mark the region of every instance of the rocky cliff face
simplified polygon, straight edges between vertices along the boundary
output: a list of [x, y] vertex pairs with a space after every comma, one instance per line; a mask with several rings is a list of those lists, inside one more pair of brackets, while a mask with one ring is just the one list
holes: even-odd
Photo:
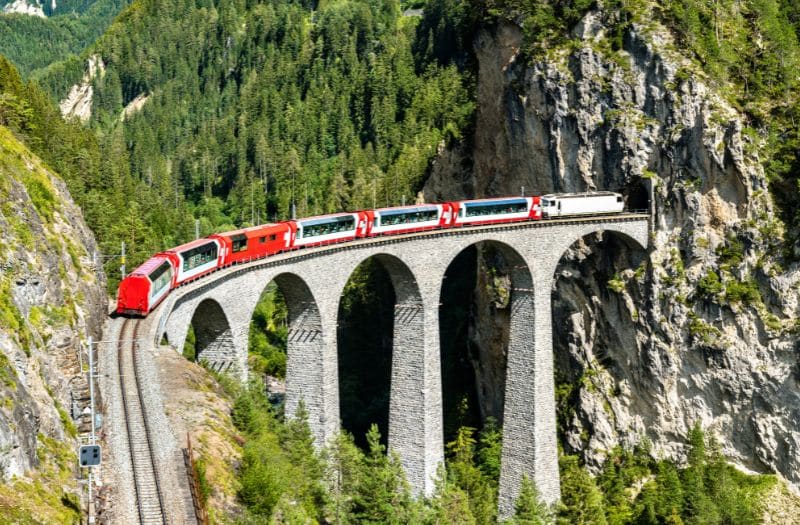
[[[86, 375], [79, 370], [78, 348], [90, 334], [98, 339], [106, 308], [104, 278], [92, 263], [95, 241], [63, 184], [4, 127], [0, 127], [0, 400], [0, 480], [7, 481], [13, 476], [25, 479], [48, 461], [46, 451], [65, 450], [72, 453], [77, 446], [76, 428], [89, 423], [88, 418], [72, 419], [73, 408], [79, 413], [88, 402]], [[62, 466], [69, 472], [76, 459], [72, 454]], [[63, 517], [51, 514], [38, 517], [46, 521]], [[62, 449], [55, 442], [68, 442]], [[53, 490], [57, 502], [59, 490]]]
[[[718, 438], [730, 460], [749, 470], [778, 472], [800, 488], [800, 346], [797, 342], [800, 271], [776, 264], [781, 226], [775, 219], [759, 156], [759, 136], [743, 133], [742, 117], [712, 88], [698, 68], [677, 53], [668, 32], [654, 24], [632, 24], [624, 35], [622, 50], [613, 50], [605, 34], [607, 13], [591, 11], [575, 29], [571, 44], [533, 61], [519, 56], [522, 39], [519, 29], [510, 23], [479, 34], [474, 42], [479, 65], [477, 130], [471, 155], [463, 145], [440, 156], [425, 190], [427, 198], [516, 194], [523, 185], [529, 193], [606, 189], [624, 192], [629, 208], [646, 208], [652, 199], [655, 229], [649, 254], [635, 253], [623, 239], [606, 236], [581, 239], [562, 259], [553, 291], [555, 352], [562, 438], [567, 450], [583, 453], [589, 465], [599, 465], [613, 445], [652, 440], [656, 454], [682, 460], [682, 440], [696, 420]], [[505, 352], [489, 322], [477, 321], [484, 351], [497, 356]], [[479, 373], [477, 383], [493, 380]]]

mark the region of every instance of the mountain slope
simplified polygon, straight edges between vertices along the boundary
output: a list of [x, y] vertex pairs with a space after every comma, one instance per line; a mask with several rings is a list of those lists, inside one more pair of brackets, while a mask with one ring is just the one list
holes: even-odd
[[[89, 52], [103, 64], [103, 72], [89, 81], [93, 91], [91, 125], [109, 141], [118, 139], [133, 175], [167, 194], [186, 196], [195, 206], [195, 215], [203, 220], [203, 230], [289, 217], [293, 201], [300, 216], [355, 207], [413, 202], [427, 167], [441, 144], [458, 136], [469, 123], [473, 108], [463, 78], [455, 68], [416, 62], [412, 51], [418, 17], [401, 17], [397, 2], [328, 2], [315, 12], [295, 2], [243, 2], [224, 0], [216, 4], [170, 0], [139, 1], [128, 8]], [[67, 65], [59, 73], [46, 76], [41, 81], [62, 99], [84, 72]]]
[[35, 75], [52, 63], [64, 60], [71, 55], [76, 55], [93, 43], [100, 37], [118, 13], [128, 4], [128, 0], [97, 0], [76, 2], [47, 2], [43, 5], [36, 4], [37, 8], [46, 17], [32, 16], [28, 14], [8, 13], [0, 14], [0, 54], [10, 59], [25, 76]]
[[[616, 444], [630, 446], [647, 438], [658, 456], [683, 460], [687, 451], [678, 442], [697, 421], [715, 434], [725, 454], [747, 470], [782, 473], [797, 489], [800, 454], [797, 329], [800, 268], [786, 252], [798, 232], [785, 228], [773, 202], [791, 202], [798, 194], [772, 191], [796, 183], [797, 172], [775, 164], [776, 157], [793, 158], [797, 131], [790, 118], [797, 105], [794, 74], [758, 51], [712, 61], [695, 40], [708, 33], [708, 28], [673, 28], [653, 14], [682, 6], [688, 13], [699, 4], [688, 2], [619, 2], [593, 8], [587, 3], [564, 3], [581, 9], [550, 24], [550, 10], [529, 12], [509, 1], [496, 27], [485, 30], [475, 39], [479, 66], [476, 135], [468, 156], [463, 147], [450, 152], [451, 164], [442, 163], [425, 188], [429, 198], [448, 198], [461, 192], [464, 164], [477, 193], [511, 192], [523, 185], [539, 192], [603, 189], [623, 190], [630, 207], [644, 207], [652, 200], [655, 221], [650, 254], [641, 254], [614, 236], [582, 239], [563, 257], [553, 295], [560, 433], [564, 446], [598, 470]], [[795, 64], [800, 57], [791, 25], [785, 19], [778, 33], [789, 37], [761, 42], [765, 49], [784, 50], [784, 64]], [[753, 2], [746, 5], [756, 23], [748, 29], [755, 38], [762, 24], [772, 19], [775, 2]], [[479, 347], [499, 355], [495, 330], [478, 318]], [[741, 71], [734, 67], [750, 60], [758, 69]], [[683, 38], [690, 42], [690, 53], [681, 46]]]
[[97, 337], [105, 308], [104, 279], [92, 265], [94, 240], [62, 182], [4, 126], [0, 126], [0, 284], [0, 396], [3, 400], [0, 415], [0, 513], [8, 522], [67, 523], [77, 521], [79, 514], [79, 486], [73, 474], [77, 444], [76, 426], [85, 427], [90, 422], [82, 418], [74, 422], [69, 412], [73, 398], [77, 401], [77, 414], [85, 407], [86, 383], [78, 364], [78, 352], [82, 341], [90, 334]]

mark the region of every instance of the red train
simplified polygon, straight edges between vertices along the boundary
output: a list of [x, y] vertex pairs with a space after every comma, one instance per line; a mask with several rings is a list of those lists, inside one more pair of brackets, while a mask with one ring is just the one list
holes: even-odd
[[[214, 234], [156, 254], [121, 281], [118, 293], [117, 314], [145, 316], [174, 288], [221, 268], [273, 255], [284, 251], [353, 240], [360, 238], [390, 235], [445, 228], [542, 219], [543, 215], [541, 203], [544, 198], [553, 210], [552, 215], [564, 215], [559, 200], [564, 199], [583, 203], [569, 208], [571, 214], [581, 213], [581, 206], [589, 213], [622, 212], [622, 195], [606, 192], [587, 194], [549, 195], [542, 197], [509, 197], [395, 207], [311, 217]], [[584, 197], [578, 201], [574, 197]]]

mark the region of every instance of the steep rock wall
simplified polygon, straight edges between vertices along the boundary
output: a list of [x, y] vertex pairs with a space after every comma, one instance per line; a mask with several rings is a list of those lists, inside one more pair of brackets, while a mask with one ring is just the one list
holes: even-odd
[[4, 127], [0, 127], [0, 275], [0, 400], [0, 480], [7, 481], [13, 476], [23, 478], [39, 466], [41, 439], [51, 439], [76, 445], [75, 430], [90, 423], [87, 416], [72, 420], [73, 404], [79, 414], [88, 402], [86, 375], [79, 370], [78, 346], [90, 335], [99, 338], [102, 320], [106, 312], [105, 281], [99, 265], [95, 269], [92, 255], [95, 251], [95, 241], [63, 183], [58, 179]]
[[[773, 216], [766, 182], [758, 154], [758, 138], [743, 133], [742, 117], [709, 84], [698, 67], [676, 53], [668, 32], [654, 24], [633, 24], [624, 34], [622, 50], [613, 50], [605, 35], [607, 13], [592, 11], [574, 30], [574, 41], [535, 60], [522, 58], [520, 29], [508, 23], [477, 35], [474, 48], [479, 62], [477, 129], [471, 153], [462, 145], [440, 156], [425, 189], [426, 198], [517, 194], [523, 185], [528, 193], [606, 189], [624, 192], [630, 209], [653, 205], [655, 229], [645, 262], [617, 238], [585, 238], [564, 255], [553, 292], [555, 352], [562, 438], [567, 450], [583, 454], [589, 465], [598, 466], [612, 446], [650, 439], [657, 454], [679, 460], [684, 458], [683, 438], [696, 420], [716, 435], [730, 459], [745, 468], [760, 472], [775, 471], [800, 487], [800, 350], [796, 341], [800, 271], [775, 264], [781, 228]], [[505, 351], [489, 321], [476, 319], [484, 352], [498, 356]], [[479, 374], [476, 382], [491, 380]]]

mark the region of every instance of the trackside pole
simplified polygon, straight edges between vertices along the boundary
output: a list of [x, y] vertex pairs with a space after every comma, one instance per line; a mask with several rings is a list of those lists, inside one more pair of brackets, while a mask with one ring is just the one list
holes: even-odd
[[[94, 399], [94, 387], [93, 382], [94, 372], [93, 349], [93, 339], [89, 335], [88, 342], [88, 353], [89, 369], [88, 373], [90, 396], [90, 408], [91, 426], [90, 443], [92, 446], [96, 445], [95, 410]], [[89, 468], [88, 479], [88, 523], [92, 524], [95, 523], [95, 519], [93, 495], [93, 485], [92, 468]], [[123, 262], [124, 260], [124, 241], [123, 243]], [[124, 276], [124, 262], [123, 264], [123, 278]]]

